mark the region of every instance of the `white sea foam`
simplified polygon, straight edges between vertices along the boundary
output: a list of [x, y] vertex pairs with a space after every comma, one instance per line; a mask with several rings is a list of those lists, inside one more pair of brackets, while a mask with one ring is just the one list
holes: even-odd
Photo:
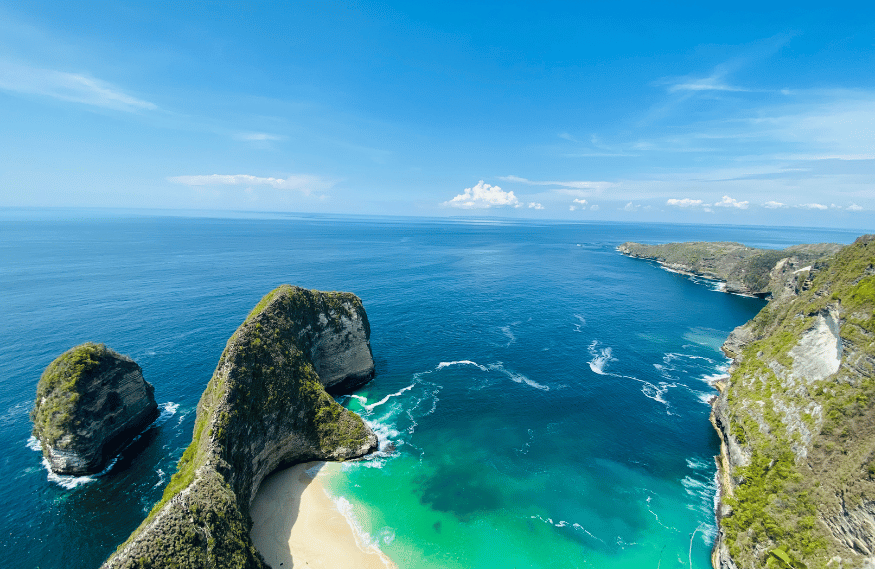
[[377, 402], [370, 404], [367, 403], [367, 399], [358, 395], [352, 395], [353, 398], [357, 399], [368, 413], [372, 413], [373, 409], [388, 402], [391, 398], [399, 396], [412, 389], [415, 385], [415, 383], [413, 383], [394, 393], [387, 395]]
[[365, 531], [362, 525], [357, 518], [354, 507], [348, 500], [343, 497], [339, 497], [333, 500], [338, 511], [342, 514], [353, 531], [357, 546], [363, 551], [373, 550], [379, 553], [382, 560], [387, 567], [391, 567], [389, 560], [380, 552], [379, 547], [380, 543], [389, 544], [393, 542], [395, 538], [395, 530], [389, 526], [385, 526], [379, 530], [376, 537], [372, 537], [369, 533]]
[[551, 518], [545, 518], [539, 515], [531, 515], [530, 519], [537, 519], [543, 522], [558, 528], [571, 527], [576, 530], [581, 531], [590, 537], [603, 543], [606, 543], [602, 539], [597, 537], [580, 524], [575, 522], [570, 522], [562, 520], [555, 521]]
[[48, 461], [44, 456], [42, 460], [43, 467], [48, 471], [47, 480], [66, 489], [72, 489], [84, 484], [92, 483], [98, 478], [103, 476], [111, 470], [117, 462], [120, 457], [116, 456], [111, 460], [103, 470], [98, 473], [92, 475], [80, 476], [62, 475], [54, 473], [51, 469]]
[[506, 375], [508, 378], [517, 383], [525, 384], [540, 390], [549, 391], [550, 387], [537, 383], [524, 375], [504, 368], [502, 362], [498, 362], [494, 364], [490, 364], [487, 369], [494, 371], [498, 371]]
[[710, 468], [714, 464], [709, 461], [705, 461], [698, 458], [692, 457], [686, 459], [686, 463], [688, 467], [694, 470], [706, 470]]
[[493, 371], [497, 371], [505, 375], [514, 382], [528, 385], [537, 389], [545, 391], [549, 391], [550, 387], [537, 382], [520, 373], [509, 370], [504, 367], [502, 362], [498, 362], [484, 366], [470, 360], [459, 360], [461, 361], [442, 362], [434, 369], [439, 370], [456, 365], [467, 365], [476, 367], [482, 371], [486, 372]]
[[[48, 474], [46, 479], [66, 489], [72, 489], [81, 485], [90, 483], [109, 472], [119, 460], [121, 454], [130, 444], [139, 439], [152, 427], [160, 426], [176, 413], [180, 405], [171, 401], [158, 406], [161, 410], [158, 417], [134, 438], [113, 458], [109, 461], [104, 469], [98, 473], [92, 475], [80, 476], [61, 475], [53, 472], [47, 459], [43, 456], [42, 463]], [[28, 448], [41, 452], [40, 442], [32, 435], [27, 442]], [[159, 484], [163, 484], [164, 473], [159, 468]]]
[[166, 475], [165, 473], [161, 468], [157, 469], [158, 479], [157, 483], [152, 487], [157, 488], [158, 488], [163, 486], [166, 481]]
[[707, 405], [710, 406], [715, 398], [717, 397], [717, 393], [708, 393], [691, 390], [691, 392], [697, 396], [698, 400]]
[[[600, 375], [633, 380], [641, 384], [641, 391], [647, 397], [664, 405], [666, 409], [666, 414], [673, 415], [670, 409], [670, 404], [662, 397], [668, 389], [676, 386], [676, 383], [670, 382], [661, 382], [657, 385], [645, 380], [640, 379], [636, 377], [612, 373], [605, 370], [606, 365], [612, 361], [618, 361], [612, 356], [612, 347], [606, 347], [599, 350], [599, 342], [595, 340], [589, 345], [589, 351], [592, 358], [589, 363], [591, 370]], [[662, 372], [664, 368], [658, 364], [653, 365]]]
[[168, 402], [159, 405], [160, 411], [159, 415], [150, 426], [159, 426], [163, 424], [173, 416], [176, 414], [180, 406], [179, 403]]
[[579, 322], [574, 324], [575, 328], [574, 331], [577, 332], [583, 332], [582, 327], [586, 325], [586, 320], [584, 316], [577, 314], [572, 315], [578, 320], [578, 321]]
[[445, 362], [440, 362], [436, 369], [438, 370], [443, 369], [447, 367], [459, 365], [467, 365], [474, 366], [484, 371], [489, 371], [486, 367], [469, 360], [461, 360], [457, 361]]
[[599, 342], [595, 339], [589, 346], [590, 355], [593, 358], [588, 362], [591, 370], [595, 373], [601, 375], [608, 375], [605, 371], [605, 366], [612, 361], [617, 361], [616, 358], [612, 357], [612, 347], [606, 347], [598, 350]]

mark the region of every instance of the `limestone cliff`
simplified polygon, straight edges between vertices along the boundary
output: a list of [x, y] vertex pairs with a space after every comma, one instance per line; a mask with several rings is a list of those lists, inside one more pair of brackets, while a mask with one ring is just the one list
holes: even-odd
[[806, 272], [812, 262], [833, 254], [842, 247], [836, 244], [798, 245], [782, 250], [758, 249], [731, 242], [707, 242], [673, 243], [661, 245], [650, 245], [628, 242], [618, 246], [618, 251], [628, 256], [656, 261], [667, 269], [687, 274], [723, 281], [727, 292], [763, 297], [779, 296], [791, 291], [803, 282], [806, 275], [798, 276]]
[[158, 416], [153, 387], [144, 380], [140, 366], [128, 357], [117, 353], [102, 344], [87, 343], [72, 348], [54, 360], [43, 373], [37, 387], [36, 401], [31, 416], [34, 423], [33, 435], [41, 442], [43, 453], [53, 472], [69, 475], [85, 475], [101, 471], [110, 459]]
[[721, 437], [719, 531], [712, 562], [719, 569], [750, 569], [762, 567], [875, 567], [875, 236], [865, 236], [833, 255], [811, 260], [811, 265], [789, 272], [779, 259], [770, 271], [773, 299], [753, 320], [733, 331], [722, 349], [734, 360], [712, 408], [712, 420]]
[[[207, 568], [266, 568], [250, 539], [249, 507], [263, 479], [278, 467], [311, 460], [342, 460], [361, 456], [377, 448], [377, 438], [360, 417], [338, 405], [322, 386], [358, 383], [373, 375], [367, 318], [359, 298], [349, 293], [325, 293], [283, 285], [264, 297], [232, 336], [198, 405], [193, 437], [161, 499], [138, 529], [103, 566], [108, 569], [151, 567]], [[327, 380], [319, 376], [319, 370], [326, 372]]]

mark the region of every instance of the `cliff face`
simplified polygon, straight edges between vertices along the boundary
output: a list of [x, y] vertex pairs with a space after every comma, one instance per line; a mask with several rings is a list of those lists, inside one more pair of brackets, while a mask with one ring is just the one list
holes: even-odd
[[69, 350], [53, 361], [42, 375], [37, 387], [36, 403], [31, 415], [34, 425], [33, 434], [40, 441], [44, 455], [53, 471], [60, 474], [82, 475], [100, 472], [114, 455], [157, 417], [158, 411], [154, 396], [154, 388], [144, 380], [141, 369], [134, 361], [107, 348], [102, 344], [86, 343]]
[[719, 531], [712, 562], [717, 569], [750, 569], [762, 567], [866, 567], [875, 565], [875, 236], [865, 236], [831, 256], [810, 260], [812, 265], [789, 271], [787, 258], [778, 261], [770, 271], [772, 300], [753, 320], [733, 331], [722, 349], [733, 359], [729, 378], [719, 386], [720, 394], [713, 405], [712, 420], [721, 437]]
[[727, 292], [761, 297], [780, 296], [791, 291], [797, 286], [799, 278], [792, 277], [803, 272], [815, 261], [833, 254], [842, 247], [836, 244], [797, 245], [783, 250], [758, 249], [731, 242], [714, 242], [673, 243], [662, 245], [650, 245], [628, 242], [618, 247], [618, 251], [628, 256], [656, 261], [666, 268], [679, 272], [724, 281]]
[[[377, 438], [357, 415], [339, 406], [326, 392], [323, 386], [359, 383], [373, 374], [367, 319], [359, 299], [350, 293], [324, 293], [283, 285], [264, 297], [230, 339], [198, 406], [194, 435], [160, 501], [137, 530], [103, 566], [107, 568], [171, 567], [266, 568], [250, 539], [249, 506], [263, 479], [278, 467], [311, 460], [342, 460], [361, 456], [377, 448]], [[319, 369], [328, 371], [330, 382], [320, 378]]]

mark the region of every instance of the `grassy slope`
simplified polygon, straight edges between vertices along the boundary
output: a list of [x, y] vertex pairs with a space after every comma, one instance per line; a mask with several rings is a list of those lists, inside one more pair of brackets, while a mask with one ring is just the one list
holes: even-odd
[[[875, 455], [875, 370], [871, 367], [875, 357], [875, 312], [875, 242], [863, 237], [853, 245], [843, 249], [827, 265], [816, 270], [811, 285], [792, 301], [769, 305], [747, 325], [759, 339], [745, 346], [729, 381], [730, 433], [753, 454], [749, 466], [737, 467], [732, 474], [739, 482], [734, 496], [726, 500], [734, 511], [722, 521], [730, 554], [739, 567], [786, 566], [822, 567], [836, 553], [847, 559], [855, 555], [834, 538], [822, 519], [839, 514], [835, 496], [841, 492], [848, 508], [875, 497]], [[841, 333], [844, 349], [842, 366], [836, 374], [817, 382], [787, 382], [785, 373], [794, 365], [789, 352], [813, 323], [816, 315], [829, 307], [838, 308], [841, 319]], [[787, 407], [812, 410], [800, 417], [814, 437], [806, 444], [780, 411]], [[805, 445], [807, 456], [799, 458], [790, 448]]]

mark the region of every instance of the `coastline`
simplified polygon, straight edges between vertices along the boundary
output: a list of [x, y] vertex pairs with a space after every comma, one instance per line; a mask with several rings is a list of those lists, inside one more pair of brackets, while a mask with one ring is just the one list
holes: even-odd
[[250, 535], [258, 550], [273, 569], [295, 567], [332, 568], [393, 569], [397, 566], [376, 547], [362, 544], [350, 522], [325, 491], [320, 479], [324, 474], [324, 462], [308, 462], [275, 472], [263, 481], [251, 506], [252, 529]]

